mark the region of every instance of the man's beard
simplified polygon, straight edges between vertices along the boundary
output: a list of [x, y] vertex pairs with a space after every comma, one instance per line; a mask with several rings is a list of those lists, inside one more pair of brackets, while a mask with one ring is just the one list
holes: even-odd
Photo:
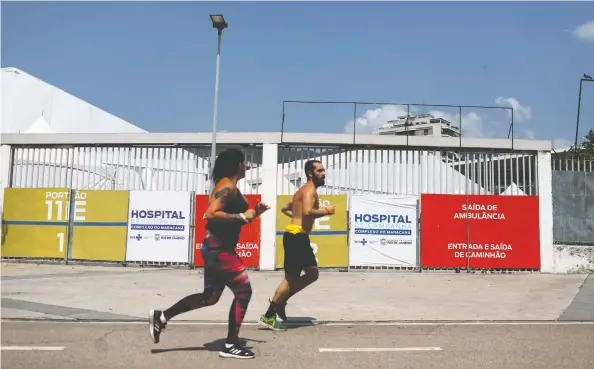
[[318, 178], [314, 178], [313, 181], [316, 186], [316, 187], [323, 186], [325, 183], [325, 179]]

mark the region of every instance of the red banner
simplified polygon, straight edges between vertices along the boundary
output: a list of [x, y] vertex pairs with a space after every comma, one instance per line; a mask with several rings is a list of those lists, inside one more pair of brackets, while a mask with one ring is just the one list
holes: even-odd
[[421, 267], [442, 267], [478, 268], [512, 268], [516, 269], [529, 268], [540, 268], [539, 200], [537, 196], [465, 195], [421, 194]]
[[[243, 226], [239, 237], [239, 241], [236, 246], [236, 251], [243, 261], [246, 266], [255, 268], [259, 267], [260, 253], [260, 227], [261, 219], [258, 217], [250, 223]], [[194, 266], [204, 266], [204, 262], [201, 252], [202, 243], [206, 235], [206, 222], [204, 215], [208, 207], [208, 195], [196, 195], [195, 220], [194, 255]], [[250, 208], [254, 208], [257, 201], [261, 201], [261, 195], [244, 195], [248, 203]]]

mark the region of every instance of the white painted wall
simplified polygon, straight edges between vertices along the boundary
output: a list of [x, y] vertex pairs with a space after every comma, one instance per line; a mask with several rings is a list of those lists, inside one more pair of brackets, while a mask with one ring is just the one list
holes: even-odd
[[262, 201], [268, 204], [270, 208], [267, 212], [261, 215], [261, 233], [260, 256], [260, 270], [274, 270], [276, 261], [276, 228], [277, 198], [277, 176], [278, 146], [275, 144], [264, 144], [263, 149], [263, 162], [260, 170], [263, 180], [261, 189]]
[[550, 273], [554, 273], [553, 232], [553, 207], [552, 184], [551, 152], [538, 152], [538, 172], [539, 206], [540, 245], [541, 261], [541, 272]]
[[561, 245], [554, 245], [554, 262], [553, 273], [581, 273], [594, 272], [594, 246]]

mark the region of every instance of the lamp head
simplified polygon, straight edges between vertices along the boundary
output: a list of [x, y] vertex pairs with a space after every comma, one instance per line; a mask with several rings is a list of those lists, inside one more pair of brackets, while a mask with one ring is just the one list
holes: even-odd
[[228, 27], [228, 23], [225, 20], [222, 14], [211, 14], [210, 16], [213, 26], [213, 28], [215, 28], [220, 31]]

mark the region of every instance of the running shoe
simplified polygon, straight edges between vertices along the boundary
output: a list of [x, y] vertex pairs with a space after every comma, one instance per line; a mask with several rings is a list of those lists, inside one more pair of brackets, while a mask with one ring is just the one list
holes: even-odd
[[150, 335], [152, 339], [155, 344], [159, 343], [160, 339], [160, 335], [165, 329], [167, 324], [162, 322], [160, 318], [162, 313], [163, 312], [159, 310], [155, 310], [151, 309], [149, 312], [149, 327]]
[[246, 348], [240, 345], [236, 344], [236, 345], [229, 347], [225, 347], [219, 352], [219, 356], [225, 358], [251, 359], [255, 357], [255, 354]]
[[268, 318], [263, 314], [262, 314], [259, 320], [258, 324], [272, 330], [277, 331], [284, 331], [288, 328], [276, 320], [276, 315], [270, 318]]

